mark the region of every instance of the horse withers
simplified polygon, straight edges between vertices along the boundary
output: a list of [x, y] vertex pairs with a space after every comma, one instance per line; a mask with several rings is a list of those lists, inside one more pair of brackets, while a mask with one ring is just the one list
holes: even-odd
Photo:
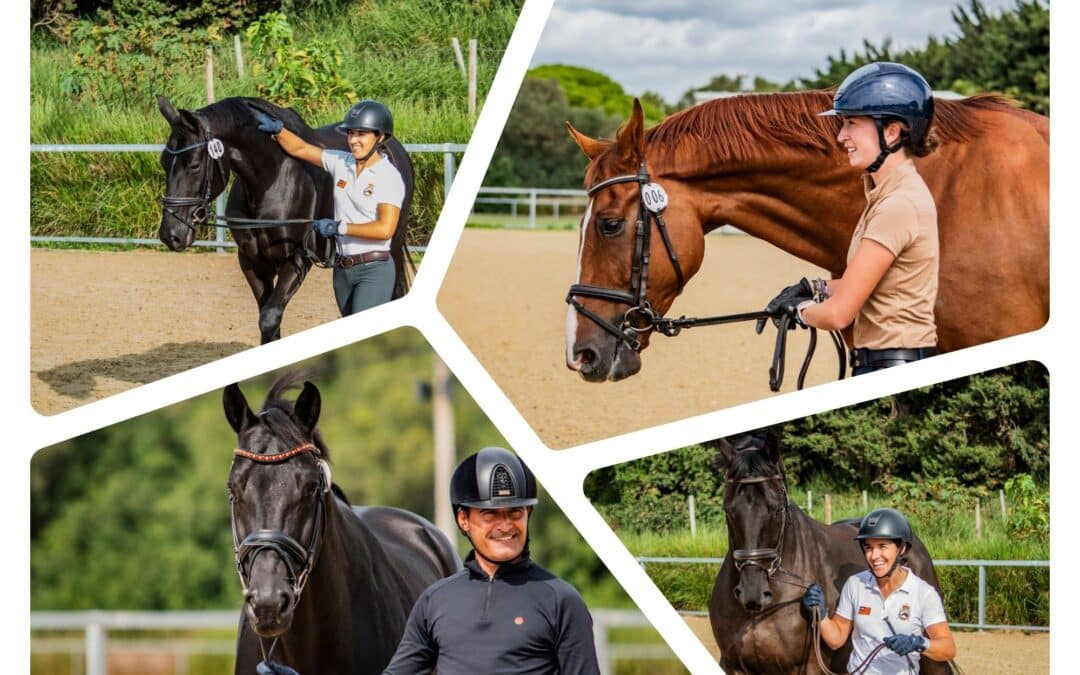
[[[327, 149], [348, 150], [346, 136], [333, 124], [312, 130], [293, 109], [283, 109], [258, 98], [227, 98], [195, 111], [176, 110], [165, 96], [158, 96], [159, 110], [170, 125], [170, 133], [160, 159], [167, 180], [158, 238], [172, 251], [181, 251], [194, 244], [197, 228], [227, 224], [237, 245], [240, 268], [258, 304], [260, 337], [262, 344], [279, 338], [283, 312], [316, 260], [325, 259], [330, 242], [313, 232], [311, 221], [334, 216], [331, 175], [320, 168], [289, 156], [264, 132], [258, 130], [252, 111], [256, 109], [283, 121], [288, 128], [309, 143]], [[389, 161], [399, 170], [406, 188], [398, 225], [389, 247], [397, 270], [393, 298], [402, 297], [408, 290], [412, 263], [405, 243], [415, 179], [411, 159], [395, 136], [383, 145]], [[212, 201], [225, 190], [232, 175], [237, 176], [229, 193], [224, 216], [213, 219], [208, 215]]]
[[[850, 167], [836, 140], [838, 120], [816, 114], [833, 106], [830, 92], [817, 91], [736, 96], [703, 103], [675, 114], [646, 131], [639, 102], [614, 140], [592, 139], [569, 126], [570, 134], [590, 160], [584, 180], [591, 199], [581, 223], [576, 280], [570, 291], [567, 322], [566, 365], [587, 381], [621, 380], [637, 373], [653, 332], [642, 318], [649, 313], [662, 316], [704, 262], [705, 234], [728, 223], [840, 278], [845, 270], [848, 245], [866, 199], [858, 170]], [[942, 143], [936, 152], [914, 161], [937, 204], [940, 246], [939, 290], [935, 306], [939, 351], [946, 352], [1038, 329], [1048, 320], [1049, 307], [1049, 119], [1017, 108], [1004, 98], [983, 95], [961, 100], [936, 99], [934, 128]], [[666, 192], [665, 227], [644, 216], [660, 191]], [[769, 298], [745, 298], [747, 309], [760, 309]]]
[[[844, 520], [828, 526], [812, 519], [788, 499], [787, 483], [777, 442], [771, 434], [749, 434], [717, 441], [726, 472], [724, 504], [728, 534], [728, 550], [713, 589], [709, 605], [709, 616], [713, 634], [721, 653], [720, 666], [729, 674], [819, 675], [825, 672], [818, 664], [810, 615], [801, 608], [801, 597], [812, 582], [821, 585], [830, 612], [835, 609], [842, 588], [849, 577], [866, 569], [866, 561], [856, 540], [858, 520]], [[905, 563], [913, 572], [942, 593], [928, 550], [916, 537]], [[846, 673], [851, 647], [850, 639], [836, 651], [820, 640], [820, 653], [829, 671]], [[947, 675], [952, 672], [948, 664], [920, 657], [920, 673]]]
[[293, 403], [282, 397], [285, 391], [295, 386], [299, 377], [292, 373], [275, 381], [258, 415], [253, 413], [236, 383], [223, 391], [224, 414], [238, 437], [228, 481], [236, 566], [245, 592], [237, 643], [236, 675], [252, 675], [261, 662], [285, 664], [303, 675], [326, 673], [381, 674], [398, 645], [415, 600], [428, 585], [457, 571], [461, 566], [447, 537], [428, 521], [408, 511], [382, 506], [352, 507], [331, 479], [328, 450], [317, 428], [322, 399], [316, 387], [307, 382]]

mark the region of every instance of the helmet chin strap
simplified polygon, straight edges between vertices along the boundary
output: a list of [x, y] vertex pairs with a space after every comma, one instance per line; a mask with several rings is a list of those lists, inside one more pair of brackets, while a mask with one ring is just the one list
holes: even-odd
[[[901, 542], [897, 557], [896, 558], [893, 563], [885, 574], [879, 577], [875, 576], [878, 579], [889, 579], [897, 569], [901, 562], [903, 557], [907, 551], [907, 545]], [[873, 575], [872, 566], [870, 568]]]
[[363, 157], [358, 159], [357, 161], [366, 163], [369, 158], [376, 152], [385, 140], [385, 135], [381, 133], [379, 137], [375, 142], [372, 147]]
[[898, 140], [892, 147], [888, 146], [884, 134], [884, 124], [883, 119], [875, 116], [874, 120], [878, 133], [880, 152], [876, 159], [866, 169], [866, 173], [875, 173], [883, 164], [889, 155], [896, 152], [901, 148], [903, 143], [902, 139]]

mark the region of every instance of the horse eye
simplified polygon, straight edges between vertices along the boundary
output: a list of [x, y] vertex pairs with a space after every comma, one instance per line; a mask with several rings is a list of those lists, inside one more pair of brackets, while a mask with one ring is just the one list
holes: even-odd
[[600, 230], [603, 235], [608, 236], [613, 236], [618, 234], [624, 229], [624, 221], [621, 219], [605, 219], [600, 221]]

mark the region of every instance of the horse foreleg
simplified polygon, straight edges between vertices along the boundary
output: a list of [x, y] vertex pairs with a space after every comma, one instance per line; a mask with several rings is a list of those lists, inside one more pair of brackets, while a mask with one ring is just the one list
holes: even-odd
[[256, 301], [259, 309], [259, 322], [262, 345], [276, 338], [267, 339], [267, 334], [263, 327], [264, 308], [268, 306], [275, 291], [274, 274], [272, 269], [267, 269], [265, 265], [259, 265], [247, 257], [241, 254], [239, 258], [240, 267]]
[[260, 305], [259, 327], [263, 344], [279, 339], [281, 335], [280, 327], [286, 307], [299, 288], [310, 266], [306, 261], [295, 259], [283, 264], [279, 268], [276, 282], [266, 302]]

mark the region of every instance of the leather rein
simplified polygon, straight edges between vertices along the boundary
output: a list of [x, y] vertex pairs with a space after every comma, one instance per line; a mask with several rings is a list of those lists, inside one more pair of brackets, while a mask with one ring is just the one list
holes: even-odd
[[[652, 225], [654, 221], [677, 279], [677, 294], [682, 292], [686, 279], [663, 217], [667, 204], [667, 195], [659, 184], [651, 182], [646, 163], [642, 160], [636, 173], [619, 175], [600, 181], [587, 189], [588, 198], [613, 185], [633, 182], [638, 184], [638, 213], [632, 262], [630, 287], [628, 291], [581, 283], [571, 285], [566, 298], [567, 303], [632, 351], [640, 352], [643, 347], [639, 336], [652, 330], [671, 338], [688, 328], [770, 319], [774, 316], [764, 311], [702, 317], [667, 318], [653, 308], [647, 298]], [[774, 321], [778, 329], [769, 374], [770, 391], [780, 391], [784, 375], [787, 333], [794, 328], [791, 317], [784, 315]], [[627, 305], [621, 324], [617, 325], [584, 306], [577, 297], [594, 298]], [[797, 388], [802, 389], [817, 343], [817, 329], [810, 326], [810, 338], [807, 351], [798, 375]], [[842, 336], [838, 331], [829, 331], [840, 362], [837, 379], [843, 379], [846, 373], [847, 358]]]

